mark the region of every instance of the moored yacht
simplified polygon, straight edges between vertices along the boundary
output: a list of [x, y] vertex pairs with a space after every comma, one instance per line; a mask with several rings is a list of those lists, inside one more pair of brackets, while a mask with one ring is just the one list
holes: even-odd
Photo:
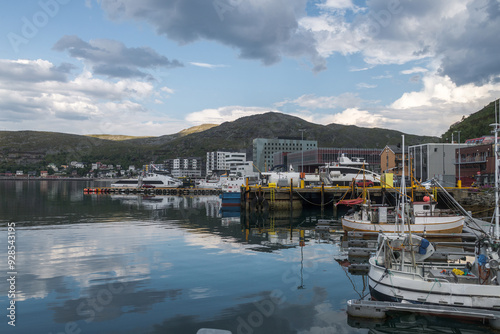
[[143, 177], [117, 180], [111, 184], [111, 187], [124, 188], [177, 188], [183, 186], [183, 182], [168, 175], [150, 172]]
[[328, 163], [320, 168], [320, 172], [323, 177], [323, 179], [332, 185], [345, 186], [350, 186], [353, 179], [371, 181], [375, 184], [380, 184], [380, 175], [367, 169], [369, 165], [363, 158], [358, 158], [352, 157], [352, 159], [343, 154], [342, 153], [337, 162]]

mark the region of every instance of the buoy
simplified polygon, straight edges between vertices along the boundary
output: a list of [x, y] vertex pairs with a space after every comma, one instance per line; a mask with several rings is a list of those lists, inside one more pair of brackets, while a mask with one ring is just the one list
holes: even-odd
[[430, 201], [430, 197], [428, 196], [424, 196], [423, 199], [424, 202], [429, 202]]

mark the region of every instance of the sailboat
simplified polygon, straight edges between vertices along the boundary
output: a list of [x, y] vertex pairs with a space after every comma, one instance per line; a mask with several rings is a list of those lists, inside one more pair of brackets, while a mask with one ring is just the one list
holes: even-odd
[[[405, 233], [383, 233], [379, 234], [376, 254], [369, 259], [369, 286], [372, 299], [383, 301], [389, 301], [443, 305], [447, 305], [455, 307], [463, 307], [500, 310], [500, 298], [499, 269], [500, 253], [498, 183], [498, 164], [499, 157], [497, 141], [495, 139], [496, 171], [496, 201], [495, 224], [491, 224], [494, 231], [487, 233], [481, 231], [477, 236], [474, 253], [463, 261], [452, 263], [447, 262], [441, 263], [430, 262], [429, 258], [435, 251], [433, 245], [425, 238], [412, 234], [411, 228]], [[495, 138], [500, 125], [495, 123]]]

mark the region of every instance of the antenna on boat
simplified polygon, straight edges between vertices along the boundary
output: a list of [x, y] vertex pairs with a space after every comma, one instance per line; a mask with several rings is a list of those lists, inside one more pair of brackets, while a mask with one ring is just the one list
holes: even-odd
[[498, 129], [500, 124], [497, 121], [497, 106], [498, 100], [495, 100], [495, 118], [496, 122], [489, 125], [494, 127], [494, 146], [495, 168], [495, 232], [494, 230], [495, 239], [500, 240], [500, 222], [499, 201], [499, 174], [498, 176], [499, 170], [499, 161], [498, 138]]
[[405, 172], [405, 166], [404, 162], [405, 158], [404, 145], [404, 135], [402, 135], [402, 169], [400, 187], [401, 201], [400, 199], [401, 220], [400, 226], [401, 230], [401, 232], [404, 232], [405, 220], [405, 209], [406, 193]]

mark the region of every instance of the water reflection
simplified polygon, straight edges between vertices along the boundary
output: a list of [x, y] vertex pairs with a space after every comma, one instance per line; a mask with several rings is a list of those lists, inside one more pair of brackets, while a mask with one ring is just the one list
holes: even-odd
[[491, 329], [491, 327], [461, 321], [456, 318], [452, 320], [446, 318], [427, 315], [401, 314], [393, 313], [386, 319], [380, 320], [370, 319], [366, 319], [348, 316], [348, 323], [352, 328], [367, 329], [369, 334], [396, 333], [409, 333], [413, 334], [417, 333], [436, 334], [455, 334], [459, 333], [464, 334], [493, 334], [498, 332]]
[[[363, 333], [367, 331], [349, 327], [345, 310], [346, 300], [357, 297], [349, 280], [361, 285], [360, 277], [348, 277], [334, 259], [339, 250], [340, 235], [329, 231], [337, 227], [320, 223], [331, 218], [319, 212], [273, 213], [257, 216], [220, 211], [220, 200], [217, 196], [197, 197], [83, 195], [82, 189], [89, 185], [82, 183], [49, 181], [45, 182], [0, 183], [2, 215], [0, 221], [3, 231], [8, 221], [17, 221], [18, 257], [17, 297], [19, 316], [17, 332], [60, 333], [69, 325], [83, 333], [194, 333], [201, 328], [216, 328], [229, 330], [233, 333]], [[0, 290], [7, 291], [6, 282], [1, 281]], [[5, 294], [0, 296], [1, 305], [8, 301]], [[6, 272], [5, 263], [1, 262], [0, 269]]]

